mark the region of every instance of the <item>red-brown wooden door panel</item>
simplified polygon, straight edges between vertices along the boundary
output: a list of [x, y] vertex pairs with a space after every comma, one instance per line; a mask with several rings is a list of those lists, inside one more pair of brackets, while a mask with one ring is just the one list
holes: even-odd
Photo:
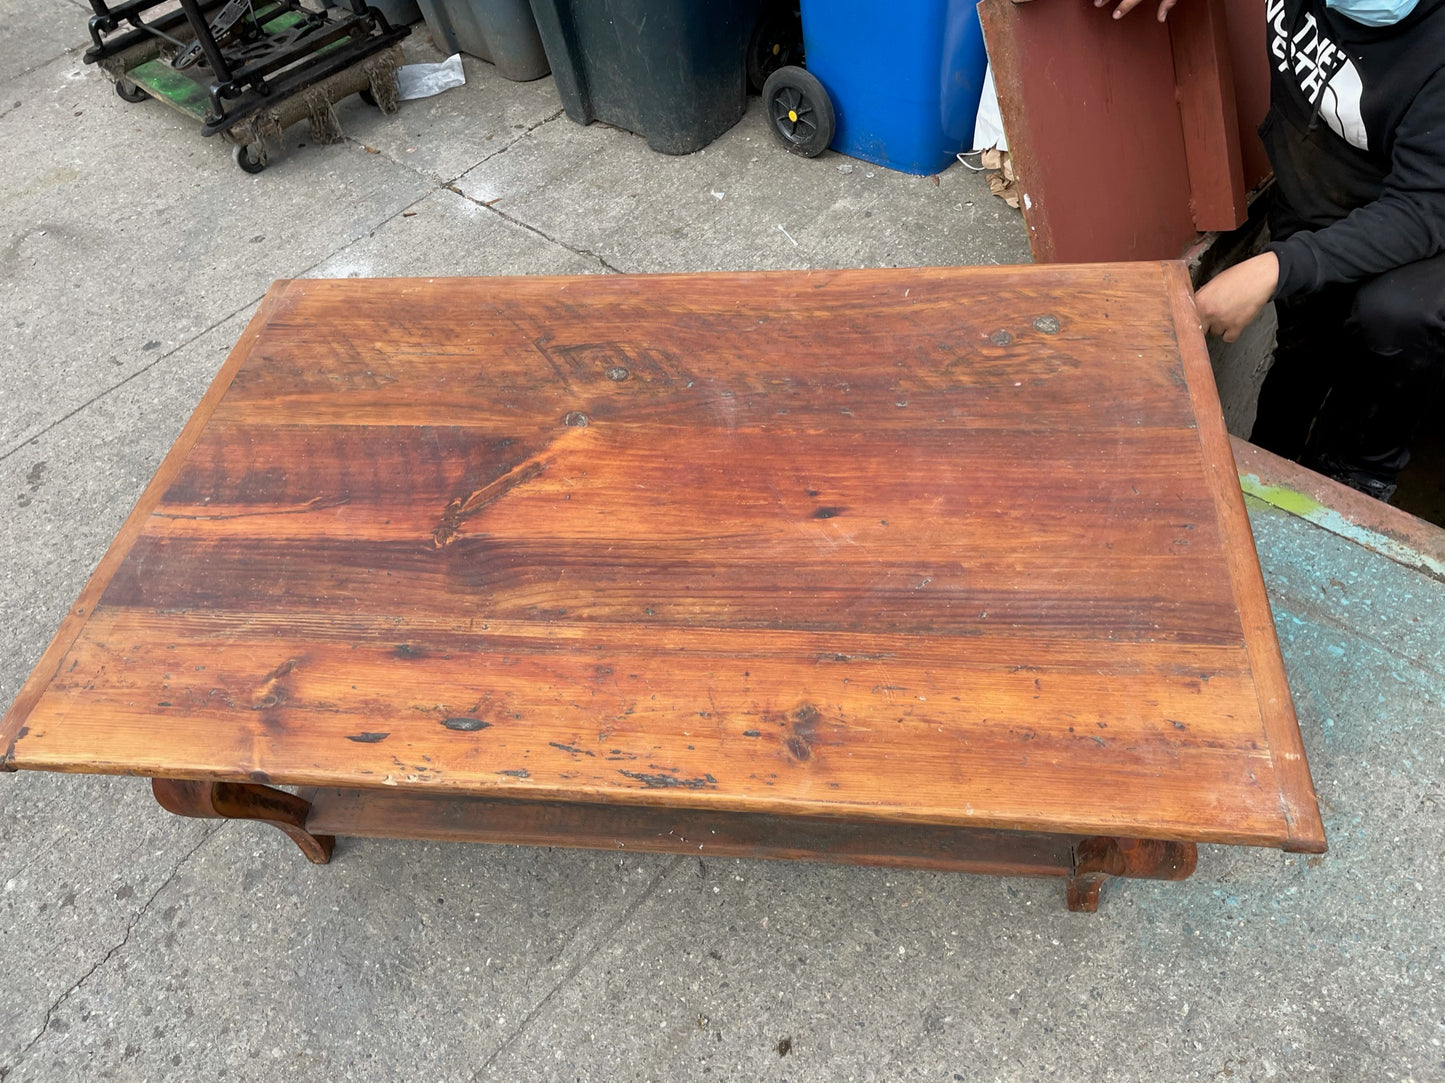
[[1176, 258], [1201, 231], [1233, 229], [1245, 220], [1247, 193], [1268, 171], [1255, 129], [1267, 105], [1268, 73], [1262, 41], [1254, 30], [1264, 20], [1259, 0], [1181, 0], [1164, 26], [1153, 19], [1150, 0], [1130, 17], [1117, 21], [1084, 0], [1042, 0], [1021, 5], [1010, 0], [984, 0], [979, 6], [1012, 155], [1020, 178], [1033, 255], [1040, 262]]

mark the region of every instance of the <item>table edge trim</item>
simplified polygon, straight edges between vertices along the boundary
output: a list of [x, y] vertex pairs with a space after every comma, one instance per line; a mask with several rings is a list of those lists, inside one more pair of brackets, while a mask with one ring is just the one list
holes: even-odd
[[1188, 270], [1181, 261], [1163, 261], [1161, 265], [1170, 298], [1178, 348], [1195, 415], [1197, 431], [1206, 456], [1206, 469], [1221, 529], [1229, 542], [1225, 547], [1232, 586], [1245, 634], [1245, 643], [1279, 795], [1281, 813], [1289, 843], [1286, 849], [1320, 853], [1326, 847], [1324, 830], [1291, 695], [1230, 439], [1225, 425], [1203, 331], [1192, 300], [1193, 292]]
[[25, 722], [63, 663], [115, 573], [139, 537], [147, 521], [178, 473], [244, 361], [249, 357], [253, 343], [281, 305], [294, 280], [280, 278], [267, 290], [250, 320], [175, 441], [97, 565], [44, 652], [33, 668], [0, 724], [0, 771], [13, 771], [17, 744], [25, 734]]

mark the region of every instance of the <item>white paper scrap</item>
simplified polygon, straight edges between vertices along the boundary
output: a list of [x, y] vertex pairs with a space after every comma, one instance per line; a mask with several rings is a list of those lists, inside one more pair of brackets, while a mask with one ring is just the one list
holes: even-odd
[[439, 63], [405, 65], [397, 69], [398, 93], [399, 100], [412, 100], [434, 96], [454, 87], [464, 85], [466, 81], [460, 54], [458, 53]]

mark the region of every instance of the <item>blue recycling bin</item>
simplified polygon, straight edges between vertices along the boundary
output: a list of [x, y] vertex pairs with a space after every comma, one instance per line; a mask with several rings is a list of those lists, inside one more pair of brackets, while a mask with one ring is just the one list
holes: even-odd
[[970, 147], [987, 63], [982, 33], [973, 0], [801, 0], [806, 69], [822, 83], [833, 104], [837, 126], [830, 148], [844, 154], [917, 176], [937, 173]]

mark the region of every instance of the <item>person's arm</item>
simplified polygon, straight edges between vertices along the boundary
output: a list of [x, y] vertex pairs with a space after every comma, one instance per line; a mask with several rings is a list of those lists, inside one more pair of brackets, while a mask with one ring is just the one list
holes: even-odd
[[1263, 308], [1274, 296], [1279, 275], [1279, 263], [1274, 253], [1268, 251], [1228, 268], [1203, 285], [1195, 294], [1195, 306], [1202, 326], [1206, 334], [1221, 336], [1225, 342], [1234, 342], [1247, 326], [1255, 320]]
[[1390, 170], [1379, 198], [1320, 230], [1299, 233], [1268, 247], [1280, 263], [1274, 299], [1317, 291], [1326, 285], [1359, 281], [1438, 254], [1445, 250], [1445, 72], [1443, 68], [1420, 90], [1397, 129]]

